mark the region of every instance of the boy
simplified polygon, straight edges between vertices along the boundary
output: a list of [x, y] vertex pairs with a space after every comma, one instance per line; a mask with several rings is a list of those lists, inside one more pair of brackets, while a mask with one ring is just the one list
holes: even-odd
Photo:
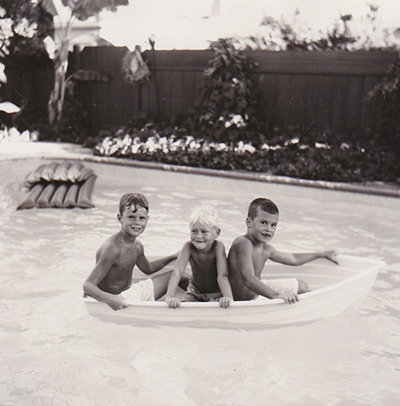
[[[154, 261], [150, 263], [145, 256], [143, 246], [137, 239], [145, 230], [149, 216], [149, 207], [147, 199], [142, 194], [128, 193], [121, 198], [117, 217], [122, 226], [120, 231], [106, 240], [96, 253], [96, 265], [83, 286], [84, 294], [105, 303], [114, 310], [119, 310], [127, 307], [125, 300], [119, 293], [127, 291], [124, 297], [133, 301], [148, 300], [156, 300], [165, 294], [171, 272], [160, 275], [132, 284], [132, 275], [134, 266], [137, 265], [142, 272], [148, 275], [155, 273], [177, 258], [177, 254]], [[187, 283], [182, 286], [187, 287]]]
[[228, 278], [228, 271], [225, 247], [223, 243], [216, 240], [220, 233], [217, 212], [212, 207], [202, 206], [194, 211], [191, 216], [189, 223], [191, 231], [190, 234], [190, 241], [186, 242], [175, 264], [169, 283], [165, 300], [170, 308], [176, 308], [180, 306], [181, 301], [175, 295], [178, 283], [189, 262], [192, 270], [192, 277], [182, 301], [200, 301], [204, 302], [212, 300], [219, 300], [219, 305], [224, 308], [228, 308], [233, 300], [232, 293]]
[[261, 281], [260, 277], [266, 261], [269, 259], [276, 262], [291, 265], [301, 265], [319, 258], [326, 258], [336, 263], [335, 252], [331, 251], [308, 253], [298, 253], [292, 254], [280, 252], [268, 244], [275, 234], [279, 218], [279, 212], [277, 207], [272, 201], [262, 198], [257, 198], [250, 204], [246, 221], [247, 229], [247, 234], [234, 240], [228, 256], [229, 278], [233, 293], [234, 300], [252, 300], [261, 295], [271, 299], [280, 297], [290, 304], [298, 302], [298, 294], [308, 292], [308, 287], [306, 283], [295, 278], [289, 278], [277, 280]]

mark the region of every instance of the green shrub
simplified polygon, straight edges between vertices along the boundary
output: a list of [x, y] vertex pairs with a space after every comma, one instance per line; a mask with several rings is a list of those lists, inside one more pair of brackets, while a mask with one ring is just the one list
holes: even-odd
[[213, 53], [209, 61], [209, 65], [204, 74], [205, 78], [201, 91], [199, 100], [186, 123], [187, 127], [191, 134], [200, 137], [205, 137], [211, 141], [235, 142], [240, 140], [257, 142], [261, 142], [260, 132], [262, 128], [262, 122], [259, 117], [259, 112], [261, 105], [259, 95], [251, 78], [251, 74], [257, 66], [235, 49], [234, 39], [220, 39], [209, 46]]
[[358, 144], [335, 144], [331, 145], [316, 143], [307, 145], [299, 141], [299, 137], [295, 138], [290, 142], [272, 145], [264, 144], [257, 148], [243, 142], [235, 143], [220, 143], [210, 142], [204, 139], [195, 139], [190, 136], [184, 138], [170, 137], [163, 137], [153, 129], [151, 137], [142, 137], [139, 130], [130, 135], [125, 129], [120, 131], [114, 136], [107, 136], [94, 147], [94, 153], [98, 155], [128, 158], [143, 161], [152, 161], [170, 164], [213, 169], [246, 171], [313, 180], [321, 180], [339, 182], [355, 182], [378, 181], [397, 182], [400, 178], [400, 167], [397, 163], [397, 156], [393, 149], [379, 147], [373, 143], [362, 146]]

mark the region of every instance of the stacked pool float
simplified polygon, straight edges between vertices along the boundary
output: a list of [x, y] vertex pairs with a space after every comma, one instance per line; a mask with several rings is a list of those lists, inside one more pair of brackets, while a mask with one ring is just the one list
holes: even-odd
[[68, 161], [60, 162], [53, 162], [42, 165], [27, 175], [26, 180], [23, 184], [24, 188], [29, 191], [29, 195], [17, 208], [17, 210], [36, 208], [72, 208], [77, 207], [85, 209], [94, 207], [91, 200], [95, 182], [97, 177], [92, 169], [85, 167], [82, 163], [78, 162], [73, 163]]

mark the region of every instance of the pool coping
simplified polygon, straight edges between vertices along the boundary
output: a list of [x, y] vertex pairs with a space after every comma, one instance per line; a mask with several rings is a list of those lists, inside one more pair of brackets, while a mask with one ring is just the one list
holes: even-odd
[[140, 161], [124, 158], [98, 156], [94, 155], [91, 149], [81, 147], [80, 145], [64, 143], [34, 142], [8, 142], [4, 143], [0, 143], [0, 161], [26, 159], [63, 159], [78, 160], [99, 163], [105, 163], [118, 165], [185, 173], [244, 180], [300, 186], [348, 192], [368, 194], [382, 196], [400, 198], [400, 185], [384, 183], [385, 182], [374, 182], [363, 184], [310, 180], [271, 175], [263, 173], [221, 170], [175, 165], [167, 164], [156, 162]]

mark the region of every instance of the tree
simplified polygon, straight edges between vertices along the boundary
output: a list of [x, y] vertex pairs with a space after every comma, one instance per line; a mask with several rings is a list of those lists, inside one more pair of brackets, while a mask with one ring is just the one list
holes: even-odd
[[201, 91], [199, 100], [195, 107], [193, 114], [188, 123], [190, 130], [196, 134], [206, 134], [209, 139], [219, 142], [228, 139], [232, 142], [242, 140], [257, 142], [261, 142], [262, 123], [259, 116], [262, 103], [251, 76], [257, 66], [240, 51], [235, 48], [235, 39], [227, 38], [211, 42], [209, 49], [213, 51], [208, 66], [204, 73], [204, 81]]
[[37, 0], [42, 6], [54, 19], [58, 24], [58, 30], [56, 38], [53, 37], [53, 41], [47, 41], [47, 48], [53, 60], [55, 76], [53, 89], [51, 93], [48, 106], [49, 118], [49, 123], [52, 127], [61, 122], [64, 101], [67, 82], [66, 73], [67, 73], [69, 48], [71, 43], [71, 33], [73, 25], [76, 20], [84, 21], [90, 17], [97, 15], [104, 9], [115, 11], [118, 5], [128, 5], [130, 0]]
[[[45, 12], [39, 4], [32, 3], [32, 0], [2, 0], [0, 8], [0, 87], [8, 82], [5, 68], [13, 58], [23, 55], [38, 55], [46, 53], [43, 43], [43, 39], [51, 33], [53, 25], [51, 16]], [[23, 97], [16, 105], [10, 101], [5, 101], [0, 96], [0, 124], [9, 127], [15, 126], [15, 120], [22, 112], [27, 103], [27, 99], [18, 92], [14, 92], [16, 96]]]
[[0, 57], [4, 59], [12, 55], [34, 55], [46, 53], [43, 42], [45, 37], [51, 34], [53, 26], [51, 15], [45, 12], [41, 5], [30, 0], [2, 0], [0, 8]]

